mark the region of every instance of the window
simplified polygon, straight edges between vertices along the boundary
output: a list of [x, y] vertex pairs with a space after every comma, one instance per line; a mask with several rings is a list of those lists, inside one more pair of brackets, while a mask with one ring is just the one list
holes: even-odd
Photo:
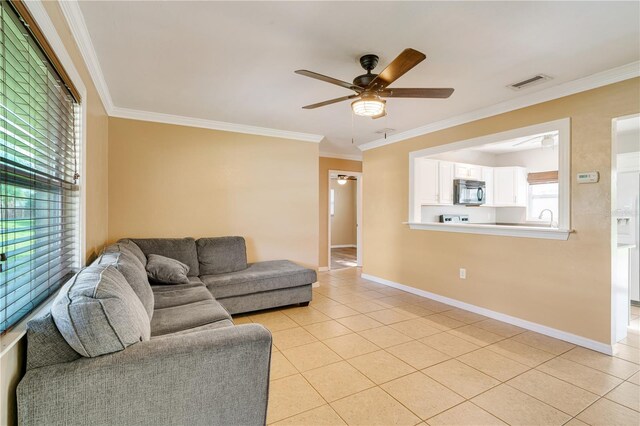
[[[555, 183], [549, 183], [529, 185], [528, 196], [527, 221], [538, 221], [543, 220], [548, 223], [553, 218], [553, 222], [557, 222], [558, 216], [558, 205], [559, 187], [557, 182]], [[542, 213], [546, 209], [550, 210], [553, 216], [548, 212]]]
[[[46, 55], [42, 40], [36, 41], [35, 36], [40, 31], [30, 23], [28, 30], [10, 3], [2, 1], [0, 11], [0, 251], [0, 333], [5, 331], [25, 316], [50, 295], [79, 268], [80, 261], [78, 236], [79, 194], [77, 167], [78, 153], [76, 146], [78, 129], [77, 116], [78, 104]], [[16, 9], [23, 9], [24, 5], [17, 4]], [[25, 21], [32, 22], [30, 15]]]
[[330, 189], [330, 215], [333, 216], [334, 216], [335, 212], [335, 191], [334, 189]]

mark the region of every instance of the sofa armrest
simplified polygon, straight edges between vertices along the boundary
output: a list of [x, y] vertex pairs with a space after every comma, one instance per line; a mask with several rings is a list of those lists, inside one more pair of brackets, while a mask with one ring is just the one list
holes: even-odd
[[123, 351], [95, 358], [84, 358], [71, 362], [34, 369], [27, 372], [17, 388], [19, 424], [24, 425], [58, 424], [73, 425], [101, 424], [126, 425], [264, 425], [266, 421], [271, 345], [271, 333], [258, 324], [243, 325], [165, 337], [135, 344]]

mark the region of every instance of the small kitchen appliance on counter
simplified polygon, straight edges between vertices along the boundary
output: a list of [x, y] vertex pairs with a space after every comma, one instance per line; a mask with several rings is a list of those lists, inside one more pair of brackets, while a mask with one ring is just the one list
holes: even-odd
[[469, 216], [467, 215], [457, 215], [447, 214], [443, 214], [439, 216], [439, 219], [440, 223], [468, 223], [469, 221]]

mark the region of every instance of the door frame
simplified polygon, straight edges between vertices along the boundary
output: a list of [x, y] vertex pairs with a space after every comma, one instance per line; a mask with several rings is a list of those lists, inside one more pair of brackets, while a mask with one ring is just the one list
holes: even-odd
[[357, 267], [362, 267], [362, 185], [363, 177], [362, 172], [329, 169], [327, 177], [327, 220], [328, 224], [327, 245], [327, 252], [328, 256], [327, 267], [330, 272], [331, 268], [331, 186], [331, 174], [341, 174], [355, 176], [357, 180], [356, 183], [356, 240], [357, 259], [356, 261]]

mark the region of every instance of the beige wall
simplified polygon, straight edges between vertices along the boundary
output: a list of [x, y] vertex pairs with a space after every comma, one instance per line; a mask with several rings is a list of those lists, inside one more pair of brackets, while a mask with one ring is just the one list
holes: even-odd
[[334, 190], [334, 202], [335, 207], [334, 214], [331, 218], [331, 245], [355, 245], [357, 241], [356, 226], [357, 181], [353, 180], [349, 180], [343, 185], [338, 184], [336, 179], [332, 179], [330, 188]]
[[[102, 248], [107, 238], [108, 191], [107, 187], [108, 183], [107, 174], [108, 119], [104, 108], [79, 51], [71, 34], [57, 2], [41, 2], [45, 8], [78, 72], [87, 90], [84, 106], [87, 113], [87, 120], [86, 129], [87, 133], [85, 182], [86, 186], [86, 249], [83, 260], [92, 259]], [[15, 387], [23, 373], [24, 350], [26, 345], [24, 338], [0, 358], [0, 425], [15, 424]]]
[[362, 161], [357, 161], [347, 160], [325, 157], [319, 157], [319, 232], [318, 267], [328, 267], [328, 222], [329, 218], [328, 211], [328, 204], [329, 170], [334, 170], [360, 172], [362, 171]]
[[[611, 120], [615, 117], [636, 113], [640, 110], [640, 79], [636, 78], [604, 87], [425, 135], [364, 152], [364, 250], [364, 272], [379, 277], [452, 298], [605, 343], [610, 343], [611, 288], [610, 211]], [[566, 241], [562, 241], [412, 230], [402, 223], [408, 219], [408, 154], [412, 151], [558, 119], [571, 117], [571, 176], [580, 171], [600, 171], [601, 180], [597, 184], [577, 185], [572, 177], [571, 198], [571, 223], [575, 233]], [[458, 280], [458, 270], [461, 266], [467, 268], [467, 280]]]
[[288, 259], [316, 268], [318, 255], [318, 144], [291, 140], [132, 120], [111, 118], [109, 122], [109, 242], [124, 237], [195, 237], [237, 235], [246, 237], [249, 261]]

